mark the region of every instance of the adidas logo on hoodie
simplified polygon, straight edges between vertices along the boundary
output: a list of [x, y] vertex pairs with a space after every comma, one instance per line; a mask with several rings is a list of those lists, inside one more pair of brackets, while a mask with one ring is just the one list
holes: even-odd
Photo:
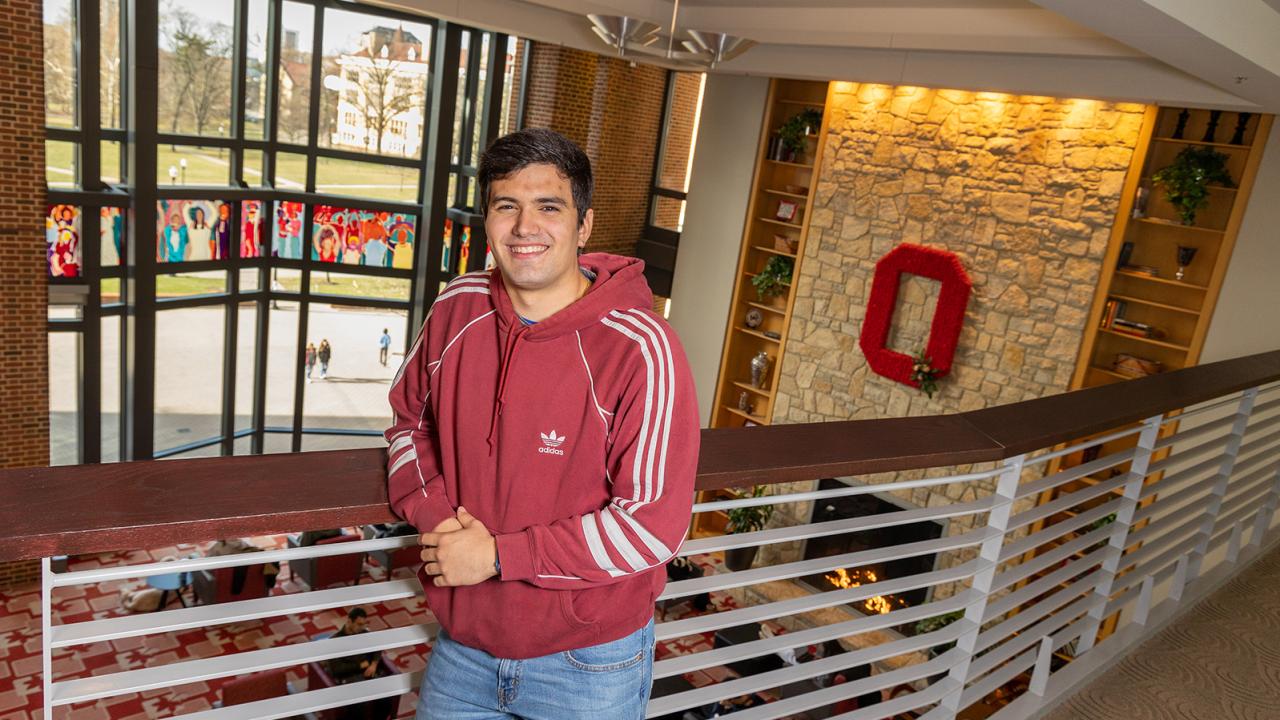
[[557, 436], [554, 428], [549, 434], [545, 433], [539, 433], [544, 446], [538, 448], [538, 452], [545, 454], [550, 454], [563, 456], [565, 452], [558, 447], [563, 444], [566, 439], [565, 436]]

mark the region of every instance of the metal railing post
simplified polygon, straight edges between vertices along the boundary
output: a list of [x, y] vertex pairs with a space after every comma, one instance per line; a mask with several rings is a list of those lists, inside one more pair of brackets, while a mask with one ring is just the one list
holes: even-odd
[[1028, 691], [1038, 696], [1043, 697], [1046, 691], [1050, 674], [1053, 646], [1053, 637], [1047, 635], [1042, 637], [1039, 646], [1037, 658]]
[[1272, 488], [1257, 514], [1253, 531], [1250, 538], [1249, 545], [1255, 548], [1260, 547], [1262, 539], [1269, 530], [1280, 499], [1280, 468], [1277, 468]]
[[1143, 487], [1163, 419], [1163, 415], [1155, 415], [1144, 420], [1124, 488], [1123, 498], [1113, 523], [1105, 558], [1099, 570], [1100, 576], [1093, 593], [1098, 598], [1093, 608], [1089, 612], [1089, 619], [1081, 634], [1077, 650], [1077, 656], [1086, 652], [1095, 644], [1102, 622], [1108, 611], [1108, 604], [1119, 564], [1127, 544], [1137, 506]]
[[49, 720], [53, 718], [52, 690], [53, 686], [52, 667], [52, 649], [51, 644], [53, 575], [50, 557], [44, 557], [41, 561], [41, 639], [42, 661], [42, 694], [43, 718]]
[[1142, 584], [1138, 602], [1133, 619], [1133, 623], [1138, 625], [1145, 626], [1148, 620], [1151, 606], [1154, 584], [1154, 578], [1151, 574], [1144, 577]]
[[973, 624], [971, 628], [958, 638], [955, 646], [962, 656], [949, 672], [949, 676], [958, 686], [940, 702], [938, 718], [949, 719], [954, 718], [959, 710], [965, 686], [969, 679], [969, 674], [983, 619], [990, 596], [1014, 501], [1021, 478], [1026, 454], [1004, 460], [1003, 469], [998, 478], [991, 509], [988, 514], [987, 527], [998, 532], [983, 542], [980, 548], [979, 557], [984, 566], [973, 576], [971, 588], [980, 599], [967, 607], [965, 619]]
[[1222, 453], [1222, 459], [1200, 530], [1201, 538], [1192, 552], [1188, 568], [1187, 581], [1193, 580], [1200, 575], [1202, 563], [1214, 533], [1217, 528], [1217, 520], [1235, 463], [1259, 389], [1254, 387], [1243, 391], [1236, 413], [1236, 417]]

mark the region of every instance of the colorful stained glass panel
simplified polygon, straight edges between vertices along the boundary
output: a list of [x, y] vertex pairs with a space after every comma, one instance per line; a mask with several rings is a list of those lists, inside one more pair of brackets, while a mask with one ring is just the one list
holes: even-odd
[[231, 257], [235, 233], [231, 217], [231, 204], [217, 200], [158, 200], [157, 205], [157, 262], [166, 263], [217, 260]]
[[81, 244], [81, 207], [64, 204], [48, 206], [46, 218], [46, 234], [48, 269], [50, 277], [76, 278], [81, 276], [82, 259]]
[[275, 203], [272, 252], [275, 257], [290, 259], [302, 259], [303, 229], [302, 221], [303, 213], [303, 204], [299, 202], [285, 201]]
[[406, 269], [413, 268], [413, 254], [416, 237], [416, 222], [414, 216], [396, 212], [355, 210], [319, 204], [314, 210], [311, 258], [320, 262]]

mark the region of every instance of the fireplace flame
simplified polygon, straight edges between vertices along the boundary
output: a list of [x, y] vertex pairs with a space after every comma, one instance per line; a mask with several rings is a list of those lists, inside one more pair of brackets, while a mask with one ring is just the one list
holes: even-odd
[[[840, 590], [860, 586], [866, 583], [873, 583], [879, 581], [875, 571], [868, 569], [858, 569], [851, 572], [840, 567], [834, 573], [823, 576]], [[878, 614], [886, 614], [892, 611], [895, 606], [905, 607], [906, 603], [900, 599], [879, 595], [862, 601], [863, 608], [868, 612]]]

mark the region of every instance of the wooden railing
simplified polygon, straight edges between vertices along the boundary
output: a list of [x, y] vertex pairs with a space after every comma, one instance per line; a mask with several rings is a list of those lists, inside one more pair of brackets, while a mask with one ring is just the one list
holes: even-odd
[[[0, 470], [0, 497], [4, 498], [6, 536], [0, 539], [0, 561], [163, 545], [219, 538], [391, 521], [393, 517], [387, 505], [383, 450], [358, 450]], [[1280, 379], [1280, 350], [1094, 388], [960, 414], [703, 431], [697, 484], [700, 489], [735, 487], [1000, 460]]]

